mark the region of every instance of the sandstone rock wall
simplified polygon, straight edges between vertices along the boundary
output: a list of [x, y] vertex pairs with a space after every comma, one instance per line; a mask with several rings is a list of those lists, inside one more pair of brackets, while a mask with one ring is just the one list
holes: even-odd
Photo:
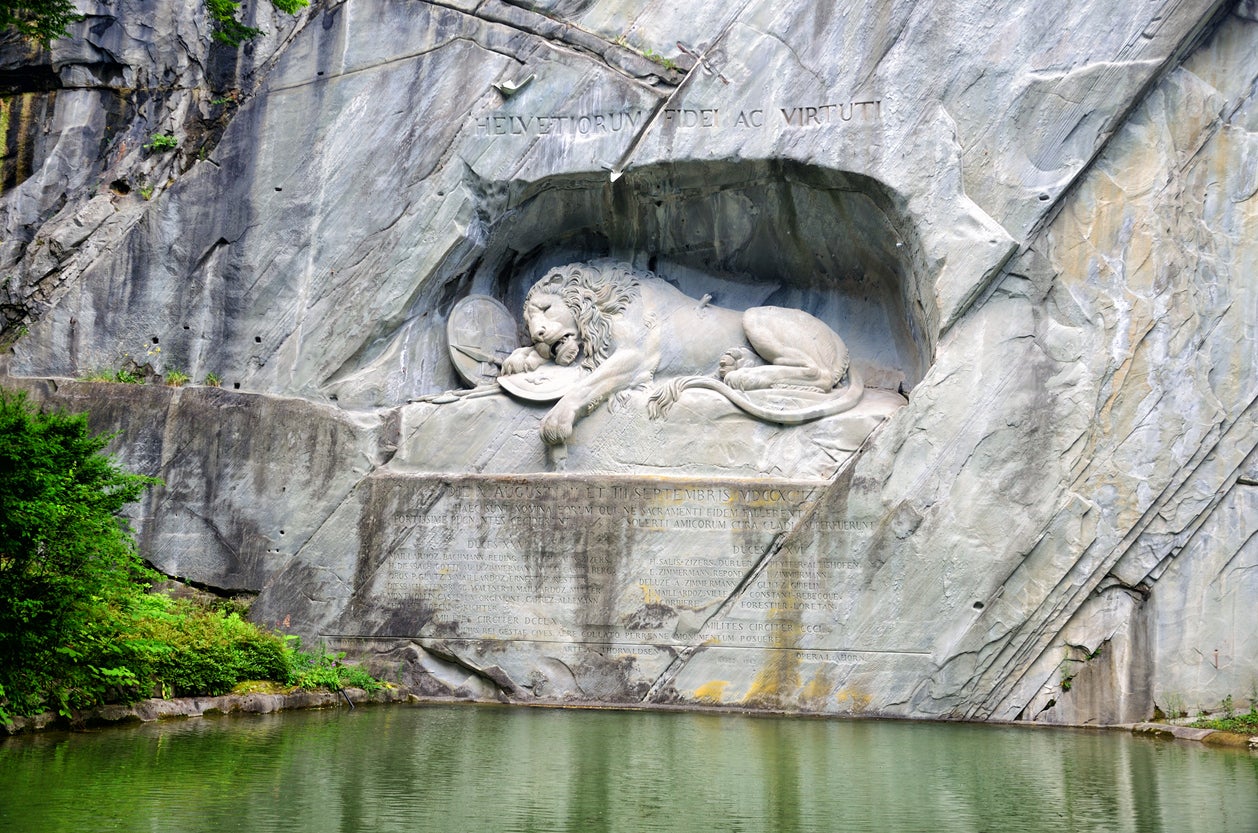
[[[1258, 676], [1258, 550], [1255, 546], [1258, 200], [1258, 8], [1252, 1], [1109, 5], [1005, 0], [982, 2], [712, 4], [375, 0], [318, 3], [297, 17], [254, 19], [269, 34], [239, 51], [211, 45], [201, 4], [90, 4], [76, 37], [37, 54], [9, 41], [0, 50], [4, 241], [0, 248], [6, 380], [125, 432], [118, 451], [129, 464], [165, 479], [139, 518], [145, 554], [167, 573], [260, 594], [257, 616], [376, 656], [431, 693], [552, 701], [709, 703], [844, 713], [1111, 723], [1248, 696]], [[414, 429], [435, 405], [405, 403], [456, 387], [443, 328], [455, 300], [475, 292], [518, 308], [527, 286], [551, 265], [609, 254], [668, 276], [690, 294], [738, 308], [767, 303], [805, 308], [841, 332], [870, 383], [909, 398], [834, 477], [809, 467], [792, 503], [758, 504], [726, 476], [721, 507], [689, 483], [672, 505], [700, 519], [733, 510], [759, 527], [681, 533], [674, 520], [612, 542], [607, 521], [567, 519], [572, 483], [545, 470], [535, 407], [448, 420], [432, 438]], [[124, 366], [222, 377], [226, 390], [68, 382], [68, 377]], [[439, 442], [462, 426], [500, 458], [518, 465], [473, 466]], [[669, 480], [669, 460], [629, 462], [592, 486], [639, 488], [643, 477]], [[492, 497], [509, 472], [558, 507], [544, 524], [516, 498]], [[474, 512], [535, 538], [469, 545], [466, 525]], [[669, 507], [641, 493], [626, 501], [640, 522]], [[141, 147], [158, 131], [180, 139], [171, 154]], [[589, 424], [574, 443], [607, 443]]]

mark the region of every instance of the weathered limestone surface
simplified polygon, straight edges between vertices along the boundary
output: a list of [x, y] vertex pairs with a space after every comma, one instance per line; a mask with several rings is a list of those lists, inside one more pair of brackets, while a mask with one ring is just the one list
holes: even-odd
[[[1258, 671], [1257, 423], [1258, 335], [1258, 4], [1194, 0], [1173, 4], [1050, 2], [628, 3], [617, 0], [360, 0], [318, 3], [294, 19], [252, 8], [268, 35], [240, 51], [211, 45], [201, 2], [89, 4], [79, 35], [39, 54], [0, 45], [0, 132], [4, 132], [0, 306], [6, 380], [51, 404], [90, 409], [98, 427], [120, 430], [123, 461], [163, 479], [136, 517], [145, 554], [166, 573], [259, 595], [258, 618], [365, 653], [427, 694], [528, 701], [715, 703], [799, 711], [1123, 723], [1169, 708], [1247, 699]], [[645, 419], [647, 390], [626, 389], [578, 420], [560, 459], [538, 433], [551, 405], [521, 403], [496, 390], [465, 394], [449, 357], [445, 323], [459, 298], [486, 294], [518, 314], [528, 288], [553, 266], [608, 256], [659, 274], [693, 298], [736, 310], [765, 305], [806, 310], [841, 335], [867, 384], [868, 410], [790, 428], [770, 427], [697, 390], [661, 421]], [[222, 377], [224, 389], [73, 383], [69, 378], [120, 366]], [[158, 131], [180, 138], [172, 154], [141, 148]]]

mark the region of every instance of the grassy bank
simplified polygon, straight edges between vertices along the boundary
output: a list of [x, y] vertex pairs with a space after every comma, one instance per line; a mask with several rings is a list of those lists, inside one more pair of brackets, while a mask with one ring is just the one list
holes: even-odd
[[1241, 735], [1258, 736], [1258, 706], [1251, 706], [1250, 711], [1243, 714], [1218, 716], [1196, 720], [1191, 725], [1196, 728], [1211, 729]]

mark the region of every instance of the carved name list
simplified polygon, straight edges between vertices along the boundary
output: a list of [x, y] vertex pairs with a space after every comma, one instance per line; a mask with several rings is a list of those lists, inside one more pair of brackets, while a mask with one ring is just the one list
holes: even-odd
[[[397, 609], [423, 608], [434, 612], [420, 635], [482, 639], [672, 644], [685, 637], [678, 626], [686, 611], [712, 611], [729, 597], [781, 536], [797, 524], [822, 483], [786, 480], [769, 486], [752, 482], [668, 482], [646, 479], [607, 480], [552, 477], [528, 480], [471, 476], [441, 482], [417, 509], [397, 508], [380, 534], [392, 545], [364, 591], [383, 605]], [[774, 569], [778, 585], [789, 586], [788, 598], [752, 586], [741, 596], [737, 607], [758, 618], [769, 608], [799, 613], [832, 611], [839, 600], [823, 576], [861, 568], [858, 559], [839, 553], [801, 560], [789, 551]], [[724, 644], [771, 644], [773, 623], [749, 622], [729, 629]], [[844, 521], [829, 532], [854, 541], [872, 532], [871, 522]], [[823, 624], [807, 623], [804, 633], [823, 633]], [[449, 633], [446, 623], [459, 621], [458, 634]]]

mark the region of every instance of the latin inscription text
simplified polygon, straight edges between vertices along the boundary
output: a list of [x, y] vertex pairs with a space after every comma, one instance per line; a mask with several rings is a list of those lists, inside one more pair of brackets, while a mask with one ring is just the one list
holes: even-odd
[[[782, 130], [832, 127], [848, 124], [872, 124], [882, 119], [882, 99], [870, 100], [730, 110], [715, 108], [665, 108], [659, 113], [658, 126], [665, 131], [686, 130]], [[570, 136], [585, 137], [637, 132], [651, 121], [651, 112], [643, 109], [571, 114], [537, 114], [497, 113], [473, 117], [475, 132], [482, 136]]]

